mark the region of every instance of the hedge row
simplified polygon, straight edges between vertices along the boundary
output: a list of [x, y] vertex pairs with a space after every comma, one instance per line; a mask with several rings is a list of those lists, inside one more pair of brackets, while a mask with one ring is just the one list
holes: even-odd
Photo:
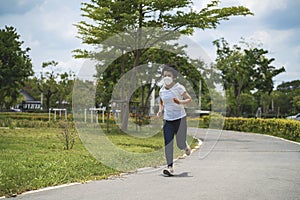
[[279, 119], [268, 119], [242, 118], [226, 118], [225, 122], [224, 129], [229, 130], [234, 130], [238, 131], [249, 132], [265, 134], [281, 137], [286, 139], [295, 141], [300, 142], [300, 122], [295, 120]]
[[58, 122], [50, 121], [32, 120], [23, 119], [21, 120], [9, 119], [11, 118], [1, 119], [0, 117], [0, 127], [5, 127], [14, 128], [18, 127], [19, 128], [55, 128], [59, 127]]
[[[31, 120], [26, 119], [18, 118], [20, 119], [8, 118], [0, 118], [0, 127], [19, 128], [58, 128], [62, 122], [66, 122], [63, 120], [56, 120], [58, 121], [50, 120], [52, 121], [46, 120], [48, 121], [42, 120], [35, 120], [29, 119]], [[101, 124], [103, 125], [102, 121], [99, 120], [99, 124], [95, 123], [90, 123], [88, 120], [86, 124], [82, 121], [77, 123], [78, 125], [82, 124], [83, 127], [88, 126], [92, 126], [90, 127], [96, 126], [96, 127]], [[110, 124], [114, 124], [116, 122], [111, 119], [109, 121]], [[107, 120], [106, 118], [105, 121], [105, 125], [106, 127]], [[68, 122], [72, 123], [72, 121], [68, 120]]]
[[[225, 118], [223, 129], [225, 130], [229, 130], [247, 132], [257, 133], [271, 135], [283, 138], [294, 141], [300, 142], [300, 121], [283, 119], [272, 119], [250, 118]], [[203, 128], [208, 128], [210, 123], [211, 119], [215, 119], [211, 122], [216, 122], [221, 123], [222, 119], [221, 117], [217, 117], [215, 116], [211, 117], [207, 116], [209, 117], [204, 117], [200, 119], [199, 126]]]
[[[29, 120], [39, 120], [48, 121], [49, 119], [49, 114], [47, 113], [34, 113], [16, 112], [1, 112], [0, 115], [0, 119], [5, 119], [10, 118], [8, 119], [24, 120], [22, 119]], [[53, 114], [51, 116], [53, 119]]]

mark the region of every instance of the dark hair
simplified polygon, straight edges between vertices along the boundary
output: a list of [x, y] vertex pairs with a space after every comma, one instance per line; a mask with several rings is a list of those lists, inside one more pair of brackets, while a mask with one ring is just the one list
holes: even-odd
[[163, 76], [164, 72], [167, 71], [172, 73], [175, 79], [176, 77], [177, 79], [178, 74], [178, 70], [177, 72], [175, 65], [171, 64], [167, 64], [163, 65], [163, 67], [161, 75]]

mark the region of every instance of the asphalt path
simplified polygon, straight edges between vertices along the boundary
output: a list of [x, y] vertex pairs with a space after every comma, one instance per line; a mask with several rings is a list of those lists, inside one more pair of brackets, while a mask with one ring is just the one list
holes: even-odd
[[227, 131], [220, 132], [215, 130], [209, 130], [202, 129], [196, 133], [194, 129], [189, 129], [190, 134], [195, 135], [203, 141], [203, 143], [198, 150], [194, 151], [190, 156], [183, 159], [179, 159], [174, 163], [175, 176], [171, 177], [164, 177], [162, 174], [163, 167], [141, 169], [136, 172], [123, 175], [119, 177], [113, 177], [107, 180], [93, 181], [83, 184], [77, 184], [69, 186], [49, 188], [45, 190], [22, 194], [13, 199], [20, 200], [101, 200], [176, 200], [231, 199], [229, 200], [242, 199], [281, 199], [300, 199], [300, 144], [273, 137], [256, 134]]

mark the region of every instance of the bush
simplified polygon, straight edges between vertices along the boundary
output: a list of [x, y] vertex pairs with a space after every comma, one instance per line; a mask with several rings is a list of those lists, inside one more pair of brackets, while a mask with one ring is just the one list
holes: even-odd
[[[19, 112], [18, 112], [0, 112], [0, 119], [8, 119], [6, 118], [17, 120], [24, 120], [24, 119], [28, 120], [32, 120], [37, 121], [35, 120], [45, 121], [49, 121], [49, 114], [48, 112], [38, 113]], [[67, 116], [67, 118], [70, 122], [71, 121], [73, 120], [73, 116], [70, 112]], [[51, 120], [55, 119], [54, 118], [54, 113], [50, 113]], [[62, 113], [62, 118], [65, 119], [65, 115], [63, 114]], [[55, 117], [59, 120], [60, 118], [57, 113], [57, 117]]]
[[15, 128], [15, 127], [22, 128], [56, 128], [60, 125], [57, 124], [59, 123], [55, 121], [50, 121], [32, 120], [24, 119], [20, 120], [10, 119], [1, 119], [0, 117], [0, 127], [4, 127]]
[[[223, 129], [229, 130], [258, 133], [271, 135], [281, 137], [286, 139], [295, 141], [300, 142], [300, 122], [295, 120], [280, 119], [276, 119], [246, 118], [232, 118], [226, 117]], [[213, 119], [218, 126], [222, 122], [221, 118], [215, 115], [211, 115], [209, 116], [205, 116], [200, 118], [199, 125], [200, 128], [212, 128], [211, 120]]]
[[17, 112], [1, 112], [0, 115], [0, 119], [7, 118], [11, 119], [20, 120], [26, 119], [27, 120], [37, 120], [48, 121], [49, 119], [49, 114], [47, 113], [35, 113]]
[[224, 129], [229, 130], [241, 131], [246, 132], [252, 132], [256, 133], [265, 134], [281, 137], [286, 139], [300, 142], [300, 122], [291, 120], [281, 119], [269, 119], [241, 118], [226, 118], [225, 122]]
[[62, 133], [62, 138], [64, 141], [65, 145], [64, 149], [67, 150], [69, 150], [73, 148], [77, 134], [74, 123], [65, 121], [61, 121], [60, 123], [59, 121], [59, 127], [62, 128], [61, 135]]

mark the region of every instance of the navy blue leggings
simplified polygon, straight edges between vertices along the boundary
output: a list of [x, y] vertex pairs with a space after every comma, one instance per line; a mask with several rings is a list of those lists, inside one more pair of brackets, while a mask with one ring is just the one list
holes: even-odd
[[172, 121], [164, 120], [164, 124], [163, 129], [164, 134], [165, 154], [168, 167], [173, 165], [173, 156], [174, 140], [174, 136], [176, 133], [176, 142], [179, 149], [185, 149], [187, 146], [186, 139], [187, 131], [187, 127], [186, 116], [182, 118], [177, 120]]

